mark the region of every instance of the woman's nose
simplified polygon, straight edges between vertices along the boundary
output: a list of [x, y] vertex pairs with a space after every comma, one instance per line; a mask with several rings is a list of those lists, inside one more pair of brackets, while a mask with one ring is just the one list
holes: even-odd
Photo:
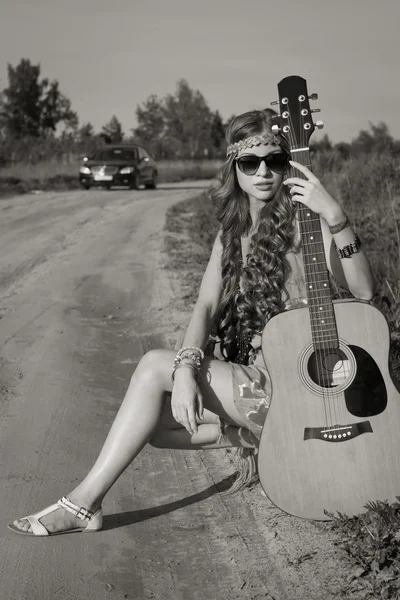
[[271, 171], [267, 166], [265, 160], [262, 160], [257, 171], [257, 175], [264, 177], [270, 176], [271, 175]]

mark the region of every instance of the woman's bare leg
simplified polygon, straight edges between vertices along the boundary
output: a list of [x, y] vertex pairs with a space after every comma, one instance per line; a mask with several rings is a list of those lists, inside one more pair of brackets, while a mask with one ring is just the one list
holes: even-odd
[[[100, 506], [105, 495], [121, 474], [153, 436], [156, 431], [165, 406], [167, 392], [171, 391], [171, 373], [175, 352], [166, 350], [152, 350], [143, 357], [133, 375], [125, 397], [117, 414], [101, 451], [94, 465], [82, 482], [67, 495], [75, 504], [93, 510]], [[211, 360], [208, 379], [204, 377], [202, 382], [203, 400], [205, 408], [239, 427], [246, 425], [236, 408], [233, 401], [231, 368], [229, 364]], [[40, 519], [42, 523], [50, 532], [73, 527], [82, 523], [62, 508]], [[217, 425], [211, 424], [214, 428], [207, 433], [216, 439], [207, 438], [206, 443], [216, 443], [219, 432]], [[13, 523], [22, 530], [30, 530], [27, 520], [17, 520]], [[199, 448], [199, 444], [193, 443], [184, 447]], [[188, 437], [199, 437], [199, 432], [191, 436], [186, 432]], [[200, 442], [200, 447], [204, 446], [204, 438]]]

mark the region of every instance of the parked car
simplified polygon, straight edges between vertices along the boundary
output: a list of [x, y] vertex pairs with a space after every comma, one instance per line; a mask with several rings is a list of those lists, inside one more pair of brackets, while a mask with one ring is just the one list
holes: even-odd
[[155, 189], [157, 184], [157, 176], [158, 174], [156, 162], [152, 155], [139, 145], [108, 145], [98, 149], [91, 157], [85, 157], [79, 171], [79, 177], [80, 183], [86, 190], [95, 185], [109, 188], [116, 186], [127, 186], [131, 189], [138, 189], [141, 184], [144, 184], [147, 189]]

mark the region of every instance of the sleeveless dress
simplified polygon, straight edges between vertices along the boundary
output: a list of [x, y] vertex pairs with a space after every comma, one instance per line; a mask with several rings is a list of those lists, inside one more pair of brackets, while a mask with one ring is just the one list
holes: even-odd
[[[235, 405], [238, 411], [244, 418], [250, 431], [255, 435], [258, 440], [260, 439], [264, 422], [268, 412], [271, 398], [271, 380], [261, 352], [261, 335], [257, 335], [252, 338], [251, 343], [253, 350], [250, 356], [249, 365], [231, 363], [233, 387], [233, 394]], [[306, 285], [301, 249], [288, 252], [286, 258], [290, 267], [282, 293], [282, 297], [285, 304], [285, 311], [307, 304]]]

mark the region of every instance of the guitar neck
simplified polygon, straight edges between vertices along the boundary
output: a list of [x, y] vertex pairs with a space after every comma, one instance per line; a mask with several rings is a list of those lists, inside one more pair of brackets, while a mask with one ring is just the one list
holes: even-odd
[[[319, 215], [311, 210], [303, 204], [299, 202], [298, 213], [306, 283], [307, 296], [313, 343], [315, 348], [338, 347], [338, 337], [328, 273], [321, 226]], [[293, 159], [311, 169], [309, 148], [292, 151]], [[299, 172], [292, 169], [289, 176], [303, 177]]]

